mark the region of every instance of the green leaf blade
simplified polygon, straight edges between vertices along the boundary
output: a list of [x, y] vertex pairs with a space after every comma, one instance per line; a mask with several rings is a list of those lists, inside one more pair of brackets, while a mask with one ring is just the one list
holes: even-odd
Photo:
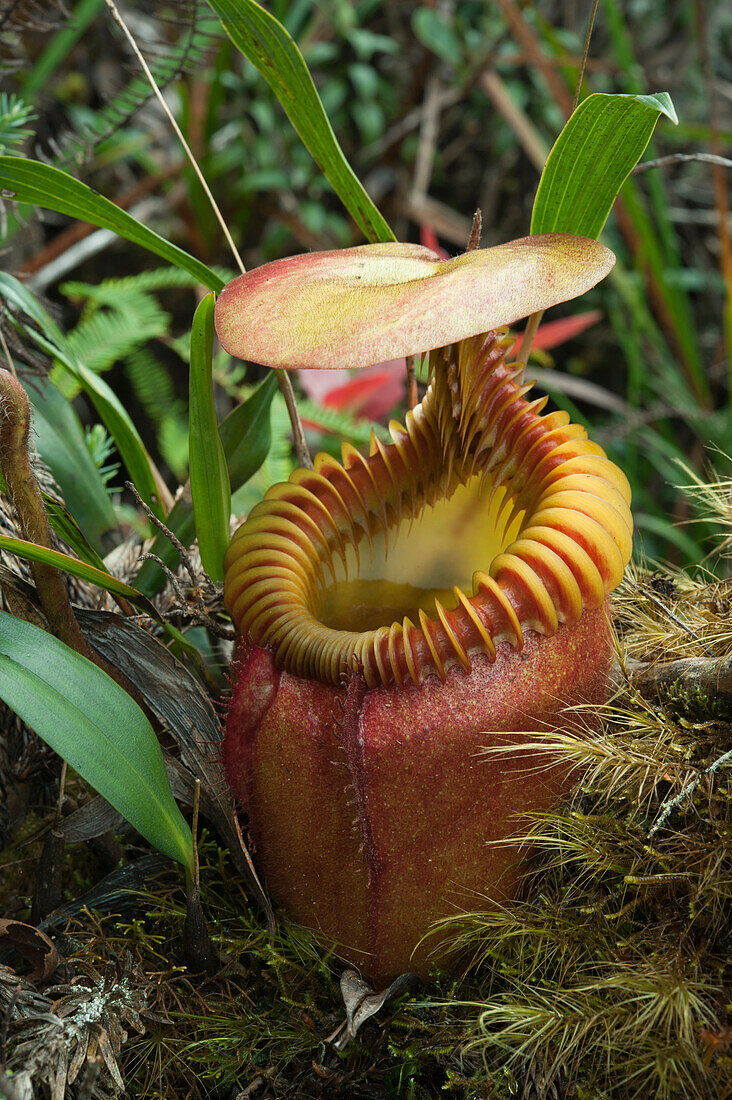
[[391, 230], [349, 165], [335, 136], [302, 54], [285, 28], [269, 13], [253, 0], [209, 0], [209, 4], [220, 18], [224, 29], [235, 45], [258, 70], [273, 90], [294, 128], [348, 211], [370, 241], [389, 241], [395, 239]]
[[213, 321], [215, 299], [213, 294], [209, 294], [200, 303], [195, 313], [191, 333], [189, 435], [189, 453], [191, 496], [202, 564], [207, 573], [215, 580], [223, 580], [223, 561], [230, 539], [231, 489], [225, 454], [219, 433], [213, 397], [212, 356], [214, 330]]
[[[236, 491], [259, 469], [268, 454], [272, 439], [270, 419], [270, 409], [277, 386], [275, 374], [271, 372], [245, 402], [235, 408], [220, 424], [219, 433], [226, 459], [232, 491]], [[178, 498], [166, 520], [166, 526], [188, 547], [195, 537], [195, 526], [190, 494], [184, 491]], [[166, 578], [164, 572], [156, 562], [150, 559], [144, 562], [136, 578], [137, 588], [149, 597], [153, 595], [164, 585]], [[168, 538], [160, 532], [156, 537], [150, 551], [169, 568], [174, 569], [180, 556]]]
[[100, 568], [59, 551], [54, 550], [23, 539], [18, 539], [0, 534], [0, 549], [6, 550], [26, 560], [38, 562], [56, 567], [71, 575], [102, 588], [111, 594], [121, 597], [138, 606], [154, 619], [160, 621], [160, 614], [152, 603], [137, 589], [116, 577], [104, 567]]
[[108, 229], [194, 275], [203, 285], [218, 292], [224, 284], [220, 278], [203, 263], [150, 229], [112, 202], [72, 176], [53, 166], [35, 160], [11, 156], [0, 156], [0, 190], [12, 192], [17, 201], [29, 203]]
[[678, 120], [668, 93], [649, 95], [608, 95], [595, 93], [583, 101], [569, 119], [550, 152], [536, 194], [531, 224], [531, 233], [565, 232], [596, 239], [600, 234], [621, 187], [647, 147], [659, 118], [663, 115], [676, 124]]
[[151, 844], [193, 872], [193, 846], [191, 833], [172, 795], [158, 741], [145, 715], [127, 693], [99, 668], [38, 627], [0, 612], [0, 697], [139, 831]]

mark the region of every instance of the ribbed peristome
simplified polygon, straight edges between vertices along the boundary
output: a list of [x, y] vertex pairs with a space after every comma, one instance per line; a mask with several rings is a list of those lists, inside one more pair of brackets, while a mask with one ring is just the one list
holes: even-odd
[[[433, 674], [443, 679], [453, 665], [469, 670], [476, 653], [495, 659], [497, 642], [521, 648], [526, 629], [549, 635], [601, 603], [620, 581], [631, 552], [630, 490], [626, 477], [562, 410], [542, 417], [547, 398], [527, 402], [522, 366], [504, 362], [510, 342], [502, 331], [487, 333], [431, 353], [432, 382], [422, 402], [406, 415], [406, 424], [390, 423], [391, 445], [373, 435], [368, 458], [346, 443], [340, 463], [328, 455], [317, 455], [314, 470], [296, 469], [287, 482], [272, 487], [235, 534], [226, 557], [225, 602], [240, 633], [273, 650], [277, 664], [296, 675], [336, 685], [356, 660], [362, 666], [367, 686], [416, 683]], [[495, 532], [492, 548], [473, 547], [469, 556], [481, 558], [470, 584], [428, 587], [409, 614], [389, 616], [366, 629], [344, 629], [328, 621], [326, 610], [343, 585], [347, 605], [356, 579], [379, 538], [386, 563], [414, 522], [472, 485], [467, 514], [488, 509]], [[418, 537], [409, 544], [414, 580], [419, 583], [421, 556]], [[459, 530], [455, 532], [456, 558], [462, 553]], [[380, 589], [378, 578], [365, 583]]]

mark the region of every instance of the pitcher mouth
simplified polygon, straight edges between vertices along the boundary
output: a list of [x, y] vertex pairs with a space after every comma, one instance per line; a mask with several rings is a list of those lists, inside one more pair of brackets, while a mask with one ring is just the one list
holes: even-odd
[[499, 641], [520, 649], [526, 629], [552, 636], [561, 624], [577, 622], [583, 610], [597, 608], [621, 579], [633, 546], [629, 485], [624, 475], [563, 411], [541, 416], [547, 398], [527, 402], [521, 366], [504, 361], [511, 342], [500, 329], [431, 352], [432, 382], [421, 404], [406, 415], [406, 424], [390, 423], [391, 444], [384, 444], [373, 434], [368, 458], [345, 443], [341, 461], [318, 454], [313, 471], [298, 468], [286, 482], [272, 487], [237, 531], [226, 556], [225, 603], [240, 633], [273, 650], [277, 665], [295, 675], [337, 685], [355, 659], [361, 666], [367, 686], [419, 684], [429, 675], [444, 677], [454, 665], [468, 671], [477, 654], [494, 661]]

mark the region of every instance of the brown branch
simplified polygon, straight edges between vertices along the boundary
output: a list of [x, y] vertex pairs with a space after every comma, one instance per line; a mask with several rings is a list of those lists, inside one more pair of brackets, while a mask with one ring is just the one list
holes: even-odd
[[313, 469], [313, 464], [307, 444], [290, 377], [285, 370], [275, 370], [276, 380], [286, 405], [293, 433], [294, 445], [299, 466], [309, 469]]
[[626, 664], [632, 683], [643, 695], [652, 699], [668, 695], [672, 691], [680, 689], [692, 699], [707, 699], [732, 708], [732, 654], [723, 658], [691, 657], [660, 663], [647, 663], [629, 659]]

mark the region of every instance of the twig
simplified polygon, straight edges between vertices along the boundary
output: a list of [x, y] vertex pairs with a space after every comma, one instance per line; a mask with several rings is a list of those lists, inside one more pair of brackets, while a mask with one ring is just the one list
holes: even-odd
[[428, 79], [422, 109], [422, 119], [420, 128], [419, 143], [415, 165], [412, 189], [414, 195], [421, 197], [427, 194], [432, 173], [432, 162], [437, 142], [440, 107], [440, 81], [436, 74], [432, 73]]
[[634, 175], [640, 174], [648, 170], [667, 166], [677, 163], [696, 161], [732, 169], [732, 159], [710, 153], [675, 153], [639, 163], [633, 170]]
[[175, 534], [155, 515], [147, 504], [141, 497], [133, 483], [128, 481], [124, 483], [134, 496], [138, 504], [142, 508], [150, 522], [160, 530], [169, 540], [176, 550], [194, 588], [198, 587], [201, 583], [200, 579], [190, 557], [187, 550]]
[[59, 822], [62, 816], [62, 808], [65, 795], [65, 789], [68, 765], [65, 759], [62, 764], [61, 772], [59, 782], [59, 793], [56, 812], [56, 824]]
[[516, 360], [525, 368], [530, 354], [532, 344], [544, 313], [542, 309], [531, 315], [528, 319], [525, 329], [523, 333], [521, 346]]
[[164, 98], [161, 91], [140, 50], [135, 39], [126, 24], [113, 0], [105, 0], [113, 17], [122, 30], [167, 118], [180, 142], [209, 202], [239, 268], [243, 274], [246, 270], [223, 217], [194, 155]]
[[467, 243], [466, 250], [468, 252], [475, 250], [479, 248], [482, 229], [482, 213], [479, 207], [474, 212], [470, 235]]
[[490, 98], [496, 108], [513, 131], [527, 156], [540, 173], [546, 161], [549, 149], [536, 128], [526, 114], [516, 103], [509, 93], [503, 80], [495, 71], [490, 70], [483, 73], [480, 78], [480, 84]]
[[564, 114], [570, 116], [572, 109], [572, 100], [562, 76], [556, 72], [552, 63], [543, 51], [539, 38], [524, 19], [521, 9], [515, 0], [496, 0], [515, 40], [520, 43], [531, 59], [533, 65], [539, 70], [550, 90], [555, 101]]
[[660, 663], [649, 663], [638, 661], [629, 661], [627, 665], [632, 684], [646, 697], [657, 698], [660, 694], [664, 695], [676, 685], [681, 686], [687, 695], [717, 700], [732, 709], [732, 655], [717, 659], [710, 659], [706, 657], [688, 657]]
[[599, 0], [594, 0], [593, 5], [588, 24], [578, 78], [573, 105], [573, 110], [576, 109], [579, 99], [588, 57], [591, 39], [597, 11], [599, 4]]

